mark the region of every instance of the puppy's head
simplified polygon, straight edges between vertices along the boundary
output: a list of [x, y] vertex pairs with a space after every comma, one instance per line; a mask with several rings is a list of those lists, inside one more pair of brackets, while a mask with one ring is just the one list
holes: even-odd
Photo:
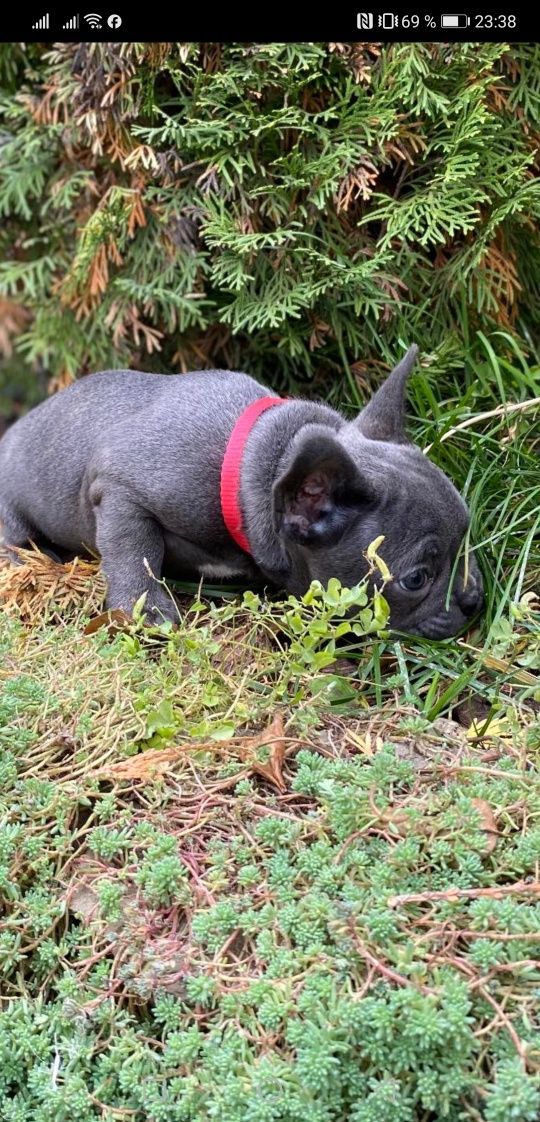
[[417, 348], [412, 347], [355, 421], [334, 432], [323, 425], [305, 424], [292, 442], [283, 471], [273, 487], [274, 525], [286, 545], [291, 565], [286, 587], [299, 596], [315, 578], [325, 585], [332, 576], [351, 588], [367, 574], [367, 563], [362, 555], [373, 540], [385, 535], [380, 551], [394, 579], [383, 590], [391, 610], [390, 623], [396, 629], [435, 638], [449, 637], [459, 631], [481, 608], [483, 600], [482, 579], [476, 562], [471, 554], [467, 566], [460, 559], [449, 589], [456, 558], [461, 551], [469, 520], [466, 504], [445, 474], [433, 464], [406, 437], [404, 427], [405, 383], [416, 358]]

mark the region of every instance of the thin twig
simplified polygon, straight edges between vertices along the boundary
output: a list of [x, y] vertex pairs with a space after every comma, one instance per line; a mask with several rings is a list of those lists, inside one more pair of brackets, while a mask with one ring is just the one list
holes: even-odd
[[354, 943], [355, 948], [358, 952], [365, 960], [369, 966], [388, 980], [405, 987], [413, 987], [428, 995], [434, 995], [435, 991], [400, 974], [396, 971], [379, 960], [376, 956], [371, 953], [361, 940], [352, 924], [348, 924], [348, 929]]
[[[501, 417], [505, 418], [507, 415], [528, 410], [528, 409], [540, 407], [540, 397], [536, 397], [523, 402], [513, 403], [507, 405], [503, 404], [498, 406], [494, 409], [470, 417], [447, 431], [439, 438], [438, 443], [442, 443], [458, 432], [483, 421], [495, 417]], [[425, 453], [429, 452], [435, 443], [434, 441], [423, 449]]]

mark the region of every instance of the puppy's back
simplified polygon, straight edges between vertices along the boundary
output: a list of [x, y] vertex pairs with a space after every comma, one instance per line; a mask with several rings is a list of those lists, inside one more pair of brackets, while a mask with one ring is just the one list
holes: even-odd
[[138, 416], [150, 407], [164, 380], [164, 376], [132, 371], [104, 371], [85, 377], [39, 404], [10, 427], [0, 441], [0, 520], [12, 511], [45, 535], [53, 511], [61, 512], [62, 521], [66, 527], [72, 526], [73, 534], [66, 532], [64, 545], [76, 544], [80, 536], [80, 487], [86, 467], [95, 446], [110, 426], [121, 418], [136, 431]]
[[194, 446], [200, 450], [202, 442], [220, 453], [237, 416], [249, 402], [269, 391], [241, 372], [207, 370], [179, 375], [165, 375], [126, 370], [92, 373], [49, 398], [16, 422], [0, 441], [0, 522], [28, 526], [27, 538], [35, 532], [64, 547], [76, 550], [82, 541], [93, 547], [94, 519], [85, 492], [85, 473], [98, 452], [106, 448], [136, 465], [140, 460], [142, 474], [153, 474], [157, 459], [168, 453], [173, 463], [181, 446], [189, 458]]

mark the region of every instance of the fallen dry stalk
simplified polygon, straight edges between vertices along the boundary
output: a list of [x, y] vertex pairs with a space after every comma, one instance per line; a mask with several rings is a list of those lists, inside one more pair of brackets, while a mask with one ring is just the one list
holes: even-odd
[[419, 903], [443, 900], [450, 901], [460, 899], [474, 899], [484, 897], [498, 899], [511, 894], [532, 895], [540, 895], [540, 881], [533, 881], [529, 882], [519, 881], [513, 884], [495, 887], [472, 889], [451, 888], [451, 889], [396, 895], [389, 898], [386, 905], [392, 908], [411, 903]]

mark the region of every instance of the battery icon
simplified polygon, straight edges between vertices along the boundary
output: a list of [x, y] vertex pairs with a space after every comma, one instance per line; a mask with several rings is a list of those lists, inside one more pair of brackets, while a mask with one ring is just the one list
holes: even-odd
[[391, 31], [394, 27], [396, 22], [396, 17], [394, 13], [388, 13], [388, 12], [378, 16], [378, 26]]
[[465, 28], [469, 26], [470, 22], [470, 16], [463, 14], [443, 14], [441, 17], [441, 28]]

